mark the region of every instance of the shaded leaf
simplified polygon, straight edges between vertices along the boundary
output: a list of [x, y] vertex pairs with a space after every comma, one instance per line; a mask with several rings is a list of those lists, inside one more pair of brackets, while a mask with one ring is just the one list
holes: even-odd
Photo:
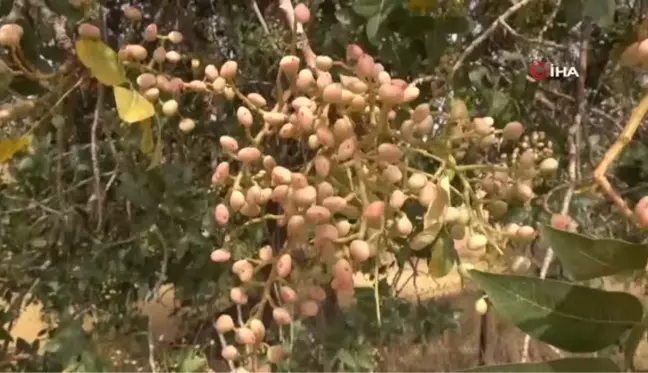
[[385, 0], [355, 0], [352, 6], [353, 11], [357, 14], [365, 18], [369, 18], [377, 14], [384, 5]]
[[451, 271], [455, 264], [456, 258], [456, 253], [454, 249], [454, 242], [446, 230], [443, 230], [431, 249], [431, 255], [428, 264], [428, 271], [431, 276], [437, 278], [446, 276]]
[[607, 358], [601, 358], [578, 357], [574, 358], [568, 358], [535, 363], [506, 364], [482, 366], [467, 370], [463, 372], [619, 372], [620, 370], [613, 361]]
[[17, 138], [0, 140], [0, 164], [9, 160], [17, 153], [25, 149], [31, 145], [32, 141], [32, 135], [24, 135]]
[[367, 37], [371, 42], [375, 44], [376, 42], [376, 36], [378, 32], [380, 25], [380, 23], [382, 19], [381, 14], [377, 14], [373, 16], [367, 21], [366, 28], [366, 33]]
[[6, 64], [4, 61], [0, 60], [0, 94], [1, 94], [7, 91], [13, 80], [13, 74], [10, 69]]
[[120, 119], [127, 123], [133, 123], [145, 120], [151, 118], [155, 113], [155, 109], [151, 102], [150, 102], [138, 92], [134, 90], [116, 86], [113, 90], [117, 109]]
[[608, 27], [614, 23], [614, 17], [616, 6], [616, 0], [587, 0], [583, 2], [583, 16], [591, 18], [598, 26], [603, 27]]
[[94, 77], [103, 84], [110, 86], [117, 86], [126, 82], [126, 76], [124, 68], [118, 59], [117, 53], [104, 43], [99, 41], [84, 39], [78, 39], [76, 42], [76, 49], [80, 60], [91, 72]]
[[157, 122], [157, 128], [156, 141], [155, 148], [151, 157], [151, 162], [146, 170], [150, 170], [156, 167], [161, 163], [163, 155], [164, 144], [162, 138], [162, 127], [158, 120]]
[[622, 334], [639, 323], [643, 314], [642, 304], [637, 298], [627, 293], [603, 291], [559, 281], [512, 275], [500, 275], [474, 270], [470, 270], [471, 277], [486, 293], [497, 313], [534, 338], [571, 352], [594, 352], [617, 342]]
[[150, 119], [140, 121], [141, 135], [140, 146], [140, 150], [145, 154], [149, 154], [153, 149], [154, 145], [153, 140], [152, 123]]
[[180, 365], [179, 370], [183, 372], [203, 372], [207, 366], [207, 360], [202, 356], [195, 354], [189, 353], [182, 361]]
[[635, 326], [628, 335], [625, 340], [623, 345], [624, 361], [624, 365], [625, 371], [636, 371], [634, 364], [634, 357], [641, 341], [645, 334], [648, 329], [648, 315], [643, 320], [642, 324]]
[[541, 236], [553, 249], [565, 270], [576, 280], [585, 280], [619, 273], [632, 270], [643, 270], [648, 260], [648, 244], [636, 244], [614, 239], [595, 239], [576, 233], [556, 229], [550, 226], [544, 225], [540, 228]]

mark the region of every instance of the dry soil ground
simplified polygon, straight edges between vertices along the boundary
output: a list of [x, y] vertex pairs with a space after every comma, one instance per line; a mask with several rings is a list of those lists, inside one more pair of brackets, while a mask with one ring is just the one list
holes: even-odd
[[[448, 331], [438, 340], [428, 345], [404, 346], [383, 353], [384, 360], [383, 371], [456, 371], [477, 365], [480, 318], [474, 310], [474, 303], [479, 294], [461, 291], [458, 272], [454, 271], [442, 279], [433, 279], [427, 276], [417, 276], [417, 288], [421, 299], [442, 298], [451, 300], [452, 304], [465, 310], [459, 330]], [[520, 361], [522, 341], [524, 337], [523, 333], [501, 320], [497, 320], [495, 315], [489, 315], [489, 323], [488, 344], [486, 354], [488, 363], [499, 363], [516, 362]], [[166, 291], [162, 302], [149, 304], [144, 308], [144, 312], [151, 317], [153, 329], [157, 335], [164, 335], [168, 341], [179, 331], [180, 323], [178, 319], [169, 316], [172, 307], [173, 291]], [[13, 328], [12, 333], [14, 337], [20, 337], [29, 341], [35, 339], [43, 326], [43, 322], [39, 306], [29, 306], [24, 312]], [[560, 357], [546, 345], [533, 342], [530, 351], [530, 360], [538, 361]], [[648, 346], [643, 342], [636, 360], [639, 370], [648, 370]], [[411, 279], [402, 290], [401, 296], [408, 299], [416, 299], [416, 290]], [[410, 277], [406, 273], [401, 278], [399, 287]], [[425, 264], [423, 260], [418, 271], [426, 272]], [[642, 291], [637, 287], [631, 291], [639, 296]], [[608, 287], [617, 288], [621, 285], [611, 283]], [[364, 279], [358, 278], [360, 284]]]

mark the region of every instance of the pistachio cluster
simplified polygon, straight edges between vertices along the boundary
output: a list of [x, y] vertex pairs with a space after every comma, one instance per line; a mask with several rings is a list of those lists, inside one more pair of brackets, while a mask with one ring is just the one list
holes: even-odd
[[[464, 102], [455, 99], [448, 114], [432, 112], [415, 83], [394, 77], [357, 44], [348, 45], [343, 62], [329, 56], [285, 55], [279, 62], [276, 97], [270, 98], [254, 92], [244, 94], [237, 86], [238, 62], [230, 60], [217, 67], [190, 60], [195, 79], [188, 81], [172, 76], [172, 67], [188, 58], [172, 48], [184, 40], [178, 30], [162, 35], [155, 24], [146, 26], [142, 40], [157, 44], [152, 53], [140, 43], [122, 46], [118, 52], [119, 63], [139, 73], [134, 82], [144, 97], [164, 116], [178, 118], [178, 129], [189, 134], [197, 125], [180, 106], [180, 96], [187, 93], [197, 93], [237, 103], [236, 117], [246, 136], [239, 138], [223, 135], [218, 142], [227, 159], [216, 166], [210, 182], [224, 197], [214, 210], [215, 223], [229, 230], [222, 246], [211, 253], [212, 262], [228, 263], [239, 284], [230, 290], [231, 301], [240, 306], [248, 304], [250, 291], [260, 286], [263, 296], [249, 320], [235, 320], [224, 314], [214, 324], [223, 346], [222, 355], [239, 371], [268, 371], [288, 355], [283, 345], [268, 346], [264, 341], [267, 327], [259, 318], [264, 307], [273, 307], [272, 316], [279, 329], [298, 318], [316, 317], [327, 297], [325, 288], [331, 287], [342, 310], [354, 305], [354, 273], [381, 265], [381, 259], [403, 248], [395, 242], [407, 241], [409, 249], [415, 252], [430, 248], [442, 232], [447, 232], [463, 263], [476, 263], [490, 251], [500, 252], [511, 239], [522, 245], [530, 242], [536, 233], [534, 227], [511, 224], [501, 227], [496, 220], [505, 215], [510, 203], [526, 204], [534, 197], [533, 186], [539, 175], [549, 175], [558, 169], [549, 143], [540, 132], [523, 138], [523, 124], [514, 121], [497, 130], [493, 117], [471, 118]], [[237, 235], [247, 227], [272, 219], [287, 230], [287, 241], [282, 248], [261, 247], [256, 257], [244, 259], [236, 249]], [[272, 154], [263, 154], [261, 143], [269, 134], [304, 142], [316, 155], [297, 172], [280, 165]], [[504, 142], [518, 143], [518, 150], [500, 164], [465, 164], [474, 152], [490, 152]], [[20, 41], [19, 25], [6, 25], [0, 28], [0, 45], [16, 47]], [[90, 24], [79, 25], [80, 38], [100, 40], [100, 29]], [[447, 115], [449, 125], [439, 137], [432, 136], [435, 115]], [[433, 173], [411, 166], [410, 159], [423, 157], [436, 165]], [[296, 22], [305, 23], [311, 19], [309, 9], [301, 3], [294, 8]], [[142, 16], [138, 8], [128, 7], [124, 15], [132, 22], [141, 22]], [[282, 206], [280, 215], [266, 214], [266, 207], [271, 201]], [[235, 214], [248, 218], [244, 224], [236, 228], [231, 219]], [[271, 267], [270, 277], [255, 281], [262, 268]], [[297, 253], [311, 259], [306, 266], [293, 259]], [[411, 205], [420, 205], [425, 212], [420, 216], [413, 215]]]

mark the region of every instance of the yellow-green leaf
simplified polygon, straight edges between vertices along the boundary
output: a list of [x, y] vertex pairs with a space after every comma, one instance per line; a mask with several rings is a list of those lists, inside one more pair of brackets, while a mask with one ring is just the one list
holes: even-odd
[[153, 150], [154, 143], [153, 142], [152, 124], [150, 119], [148, 119], [140, 122], [141, 134], [140, 149], [143, 153], [148, 154]]
[[145, 120], [151, 118], [155, 113], [155, 108], [149, 101], [138, 92], [134, 90], [116, 86], [114, 89], [114, 96], [119, 117], [126, 123], [133, 123]]
[[162, 140], [162, 126], [159, 120], [155, 121], [157, 122], [156, 141], [155, 148], [151, 157], [151, 161], [147, 169], [150, 170], [160, 165], [162, 161], [164, 145], [164, 143]]
[[32, 139], [32, 135], [25, 135], [20, 137], [12, 139], [8, 139], [0, 140], [0, 164], [9, 160], [18, 152], [26, 148], [31, 145]]
[[110, 86], [116, 86], [126, 82], [126, 74], [124, 68], [119, 60], [116, 52], [103, 42], [94, 40], [84, 39], [78, 39], [76, 42], [76, 49], [80, 60], [91, 72], [94, 77], [103, 84]]

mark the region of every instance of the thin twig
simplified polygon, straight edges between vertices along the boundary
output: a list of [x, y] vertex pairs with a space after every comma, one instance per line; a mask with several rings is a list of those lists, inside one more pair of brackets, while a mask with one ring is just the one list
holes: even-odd
[[492, 35], [497, 29], [500, 24], [505, 21], [516, 12], [533, 1], [534, 0], [523, 0], [514, 4], [510, 7], [501, 15], [478, 37], [467, 47], [452, 68], [449, 81], [451, 81], [455, 74], [472, 52]]
[[[591, 24], [587, 18], [582, 22], [579, 71], [579, 79], [576, 96], [577, 110], [574, 121], [569, 129], [568, 138], [568, 159], [569, 157], [568, 172], [570, 181], [570, 185], [564, 197], [561, 212], [562, 215], [568, 215], [569, 211], [569, 207], [573, 196], [575, 187], [580, 179], [580, 162], [582, 123], [586, 118], [586, 105], [587, 103], [585, 85], [590, 34], [591, 32]], [[543, 261], [540, 273], [540, 279], [546, 278], [550, 266], [554, 258], [554, 251], [550, 246], [546, 252]], [[528, 359], [530, 340], [530, 336], [526, 335], [524, 341], [521, 361], [525, 363]], [[555, 352], [561, 354], [559, 350], [553, 348]]]
[[251, 3], [255, 14], [264, 31], [266, 35], [270, 33], [269, 27], [268, 26], [262, 14], [256, 1], [257, 0], [251, 0]]
[[99, 166], [98, 155], [97, 135], [100, 117], [102, 112], [105, 93], [105, 87], [100, 83], [98, 83], [98, 94], [91, 130], [91, 153], [94, 181], [94, 193], [97, 209], [97, 231], [103, 224], [103, 197], [104, 195], [101, 183], [101, 175]]

